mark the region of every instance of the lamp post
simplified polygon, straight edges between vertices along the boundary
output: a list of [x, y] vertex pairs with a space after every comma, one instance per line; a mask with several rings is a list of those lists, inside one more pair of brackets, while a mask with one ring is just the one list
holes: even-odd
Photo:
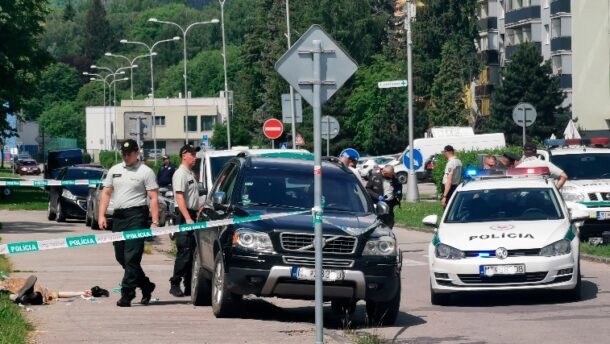
[[231, 150], [230, 122], [230, 117], [228, 97], [228, 89], [227, 72], [226, 51], [225, 32], [224, 9], [224, 5], [227, 0], [219, 0], [221, 8], [221, 24], [222, 34], [223, 58], [224, 80], [224, 91], [225, 103], [227, 115], [227, 149]]
[[209, 21], [197, 22], [193, 23], [189, 25], [185, 28], [174, 22], [168, 21], [159, 20], [156, 18], [149, 18], [147, 22], [166, 24], [172, 25], [177, 27], [181, 30], [183, 39], [183, 47], [184, 83], [185, 114], [184, 120], [184, 124], [186, 135], [185, 140], [185, 144], [188, 144], [188, 137], [189, 133], [188, 120], [189, 116], [188, 105], [188, 88], [187, 81], [188, 83], [187, 68], [187, 34], [191, 28], [198, 25], [213, 24], [220, 22], [218, 19], [213, 19]]
[[154, 48], [158, 45], [165, 42], [177, 41], [180, 40], [180, 37], [176, 36], [171, 39], [161, 40], [156, 42], [150, 46], [144, 42], [134, 41], [129, 41], [126, 39], [122, 39], [119, 43], [126, 44], [133, 44], [140, 45], [146, 47], [149, 52], [150, 60], [151, 81], [152, 107], [152, 126], [154, 153], [154, 160], [155, 166], [157, 163], [157, 155], [156, 132], [155, 106], [154, 83], [153, 58]]
[[[110, 83], [110, 86], [114, 88], [113, 95], [113, 103], [115, 118], [115, 128], [114, 132], [115, 142], [115, 147], [116, 145], [117, 136], [116, 125], [117, 112], [116, 105], [116, 82], [129, 80], [130, 79], [126, 77], [118, 79], [114, 78], [113, 79]], [[124, 74], [124, 72], [120, 73], [118, 74]], [[115, 150], [115, 154], [116, 156], [116, 152]]]
[[106, 52], [104, 56], [112, 57], [116, 57], [125, 59], [128, 63], [130, 67], [130, 82], [131, 96], [131, 100], [135, 99], [134, 98], [133, 85], [133, 68], [137, 68], [138, 67], [135, 63], [138, 59], [149, 56], [149, 54], [139, 55], [132, 59], [130, 59], [126, 56], [117, 54], [114, 54], [110, 52]]
[[[94, 73], [90, 73], [85, 71], [81, 74], [89, 76], [95, 76], [90, 78], [91, 81], [101, 81], [103, 84], [103, 112], [104, 134], [104, 150], [107, 150], [107, 139], [106, 122], [107, 124], [106, 117], [106, 86], [108, 83], [106, 79], [111, 76], [113, 76], [113, 74], [109, 74], [105, 76], [105, 77], [99, 74]], [[94, 77], [99, 77], [99, 79]]]
[[[292, 145], [293, 149], [297, 149], [296, 142], [296, 117], [295, 113], [294, 94], [294, 88], [290, 85], [290, 93], [291, 115], [292, 123], [291, 127], [292, 139]], [[291, 38], [290, 21], [289, 4], [289, 0], [286, 0], [286, 12], [287, 34], [286, 33], [288, 48], [289, 50], [291, 47]], [[327, 156], [328, 154], [328, 148], [327, 150]]]
[[406, 19], [404, 23], [407, 36], [407, 64], [408, 96], [408, 121], [409, 159], [409, 167], [407, 183], [407, 202], [416, 203], [419, 199], [419, 194], [414, 167], [413, 118], [413, 96], [412, 61], [412, 39], [411, 22], [415, 14], [416, 5], [413, 4], [413, 0], [407, 0], [404, 5], [406, 10]]

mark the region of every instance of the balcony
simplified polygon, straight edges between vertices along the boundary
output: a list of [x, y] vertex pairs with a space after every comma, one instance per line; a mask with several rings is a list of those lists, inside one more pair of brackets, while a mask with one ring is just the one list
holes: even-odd
[[494, 30], [498, 29], [497, 22], [497, 17], [486, 17], [488, 18], [479, 19], [479, 31], [485, 31]]
[[552, 52], [559, 51], [571, 51], [571, 38], [570, 36], [566, 36], [564, 37], [560, 37], [552, 38], [550, 44], [550, 48]]
[[572, 87], [572, 74], [561, 74], [563, 75], [559, 75], [560, 81], [560, 88], [563, 89], [571, 89]]
[[564, 13], [571, 13], [571, 0], [556, 0], [550, 3], [550, 12], [551, 16], [552, 16]]
[[496, 50], [484, 50], [480, 52], [480, 58], [483, 63], [487, 65], [492, 64], [499, 64], [499, 52]]
[[[515, 45], [506, 46], [505, 55], [506, 59], [509, 60], [510, 60], [512, 56], [517, 50], [519, 46], [519, 44]], [[541, 49], [541, 42], [530, 42], [532, 43], [537, 47], [539, 51], [543, 51]]]
[[510, 26], [518, 24], [519, 22], [526, 21], [534, 19], [541, 19], [541, 13], [540, 6], [538, 5], [536, 6], [530, 6], [507, 12], [505, 16], [505, 25]]
[[494, 85], [492, 84], [487, 84], [483, 85], [475, 86], [475, 96], [477, 99], [486, 98], [490, 98], [492, 94], [494, 89]]

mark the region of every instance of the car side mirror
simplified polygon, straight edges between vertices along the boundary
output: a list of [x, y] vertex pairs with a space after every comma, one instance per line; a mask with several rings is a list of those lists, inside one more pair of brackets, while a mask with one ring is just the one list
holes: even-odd
[[429, 226], [434, 228], [438, 228], [438, 215], [434, 214], [435, 215], [429, 215], [425, 217], [422, 219], [422, 223], [427, 226]]
[[381, 201], [375, 204], [376, 213], [379, 217], [380, 216], [386, 215], [390, 213], [390, 210], [389, 205], [385, 202]]
[[227, 207], [223, 204], [226, 202], [226, 194], [225, 192], [217, 191], [219, 192], [215, 192], [212, 196], [212, 204], [214, 208], [214, 209], [218, 210], [219, 209], [224, 209]]
[[203, 182], [198, 182], [198, 192], [199, 196], [205, 196], [207, 193], [207, 189], [204, 184]]

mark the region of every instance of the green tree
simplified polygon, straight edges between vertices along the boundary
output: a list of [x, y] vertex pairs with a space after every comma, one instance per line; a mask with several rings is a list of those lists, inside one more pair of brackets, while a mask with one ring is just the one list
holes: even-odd
[[101, 1], [102, 0], [92, 0], [90, 7], [86, 15], [84, 25], [84, 54], [92, 60], [96, 60], [100, 57], [104, 55], [105, 52], [111, 50], [112, 46], [112, 34], [110, 25], [108, 20], [106, 17], [106, 11]]
[[[84, 109], [88, 106], [104, 106], [104, 94], [103, 83], [99, 82], [91, 81], [80, 88], [76, 97], [76, 103], [80, 109]], [[109, 104], [109, 99], [106, 99], [106, 104]], [[108, 92], [108, 90], [105, 91]]]
[[541, 139], [548, 138], [553, 133], [560, 134], [569, 119], [561, 105], [565, 98], [565, 94], [561, 91], [559, 77], [552, 74], [552, 70], [549, 61], [544, 62], [537, 47], [532, 43], [519, 44], [518, 50], [512, 55], [510, 62], [501, 74], [503, 80], [501, 85], [494, 91], [490, 119], [483, 125], [488, 132], [504, 132], [507, 142], [518, 144], [522, 141], [522, 128], [517, 126], [512, 119], [512, 109], [520, 102], [530, 103], [537, 109], [537, 118], [535, 123], [527, 129], [528, 135]]
[[34, 120], [39, 117], [42, 112], [56, 102], [68, 100], [73, 100], [77, 94], [80, 87], [80, 81], [78, 73], [75, 69], [63, 63], [53, 63], [44, 70], [37, 84], [36, 90], [32, 93], [30, 98], [25, 102], [24, 107], [25, 114], [27, 119]]
[[68, 2], [64, 8], [62, 16], [62, 19], [65, 21], [72, 21], [76, 15], [76, 11], [72, 5], [71, 1], [68, 1]]
[[79, 108], [78, 104], [76, 102], [68, 101], [62, 101], [57, 103], [56, 103], [42, 113], [38, 121], [40, 126], [44, 127], [46, 133], [53, 137], [60, 137], [77, 139], [77, 143], [79, 147], [85, 147], [85, 117], [84, 110]]

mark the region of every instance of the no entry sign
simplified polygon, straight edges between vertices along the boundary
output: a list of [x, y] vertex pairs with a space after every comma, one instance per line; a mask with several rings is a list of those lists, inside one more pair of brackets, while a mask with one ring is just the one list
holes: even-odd
[[283, 133], [284, 127], [283, 129], [283, 125], [281, 121], [277, 119], [270, 119], [266, 121], [265, 120], [263, 127], [263, 132], [266, 137], [272, 140], [278, 139]]

